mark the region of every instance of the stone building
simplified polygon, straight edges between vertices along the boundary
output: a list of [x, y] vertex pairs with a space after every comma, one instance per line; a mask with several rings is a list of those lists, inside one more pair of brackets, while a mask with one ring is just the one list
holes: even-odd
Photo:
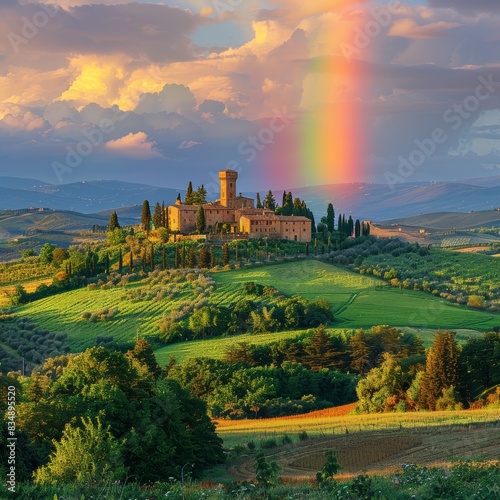
[[[232, 169], [219, 172], [220, 188], [220, 198], [214, 202], [203, 204], [206, 224], [206, 229], [213, 229], [217, 224], [228, 224], [231, 228], [231, 233], [247, 235], [252, 238], [268, 237], [278, 239], [286, 239], [305, 242], [311, 240], [311, 220], [301, 216], [278, 216], [272, 210], [255, 208], [253, 198], [244, 197], [240, 192], [237, 196], [236, 184], [238, 173]], [[196, 231], [196, 217], [198, 209], [198, 205], [187, 205], [178, 200], [175, 204], [167, 207], [169, 229], [185, 234]]]

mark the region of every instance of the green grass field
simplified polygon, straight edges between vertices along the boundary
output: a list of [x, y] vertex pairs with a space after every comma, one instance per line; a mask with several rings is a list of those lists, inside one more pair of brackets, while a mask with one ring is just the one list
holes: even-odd
[[264, 285], [270, 285], [287, 294], [298, 294], [309, 299], [324, 299], [329, 301], [336, 319], [336, 326], [347, 328], [365, 328], [379, 324], [388, 324], [392, 326], [403, 326], [450, 329], [462, 328], [481, 331], [486, 331], [496, 325], [500, 325], [500, 315], [482, 312], [477, 310], [461, 307], [426, 293], [391, 288], [384, 281], [371, 277], [357, 274], [322, 262], [306, 260], [294, 263], [287, 263], [255, 269], [236, 270], [213, 275], [221, 290], [236, 289], [245, 282], [254, 281]]
[[[230, 305], [236, 301], [244, 283], [251, 281], [272, 286], [289, 295], [298, 294], [309, 299], [327, 299], [331, 304], [336, 320], [334, 326], [341, 329], [367, 327], [383, 324], [400, 327], [416, 327], [430, 332], [434, 329], [466, 329], [483, 332], [500, 323], [500, 316], [457, 306], [424, 293], [394, 289], [376, 278], [359, 275], [321, 262], [307, 260], [262, 267], [212, 273], [217, 286], [208, 299], [210, 303]], [[76, 352], [95, 344], [96, 337], [100, 335], [113, 336], [116, 342], [132, 341], [136, 335], [153, 335], [158, 332], [158, 327], [164, 313], [171, 311], [187, 300], [194, 299], [187, 290], [174, 299], [136, 301], [132, 299], [123, 298], [126, 291], [138, 286], [138, 282], [121, 287], [101, 290], [80, 289], [57, 295], [28, 304], [19, 309], [20, 314], [30, 317], [34, 323], [55, 332], [68, 333], [71, 348]], [[159, 359], [165, 363], [172, 354], [180, 360], [192, 355], [203, 355], [220, 356], [229, 344], [241, 341], [265, 343], [283, 336], [296, 336], [299, 331], [261, 336], [247, 335], [235, 337], [177, 344], [158, 350]], [[84, 311], [92, 312], [107, 307], [119, 308], [119, 314], [111, 321], [92, 323], [81, 318]]]

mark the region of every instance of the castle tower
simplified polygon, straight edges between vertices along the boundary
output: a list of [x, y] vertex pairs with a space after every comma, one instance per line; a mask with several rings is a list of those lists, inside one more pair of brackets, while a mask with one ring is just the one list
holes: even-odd
[[230, 208], [235, 208], [236, 190], [236, 182], [238, 177], [238, 173], [233, 170], [225, 170], [219, 172], [220, 186], [220, 202], [222, 206]]

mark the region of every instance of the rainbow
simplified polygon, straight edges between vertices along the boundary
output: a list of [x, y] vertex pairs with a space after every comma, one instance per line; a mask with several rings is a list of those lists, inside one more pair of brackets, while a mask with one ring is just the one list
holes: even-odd
[[[266, 150], [261, 167], [268, 182], [272, 185], [294, 187], [366, 181], [368, 167], [368, 139], [366, 131], [367, 118], [363, 105], [367, 87], [367, 78], [358, 59], [365, 59], [369, 45], [362, 50], [356, 48], [356, 35], [365, 28], [371, 17], [366, 10], [352, 10], [352, 2], [341, 0], [336, 4], [345, 7], [344, 18], [338, 22], [339, 29], [329, 35], [327, 41], [323, 33], [322, 53], [312, 57], [306, 69], [308, 75], [304, 81], [303, 96], [304, 113], [294, 121], [293, 125], [278, 135], [274, 144]], [[351, 11], [347, 8], [351, 2]]]

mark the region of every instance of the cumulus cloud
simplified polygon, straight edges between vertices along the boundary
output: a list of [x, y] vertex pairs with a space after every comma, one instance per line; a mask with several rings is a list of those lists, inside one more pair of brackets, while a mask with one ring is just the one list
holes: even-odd
[[149, 160], [153, 159], [164, 158], [163, 154], [156, 148], [156, 143], [149, 141], [146, 133], [142, 132], [131, 133], [126, 136], [110, 141], [106, 143], [106, 148], [111, 151], [119, 155], [139, 160]]
[[395, 22], [389, 31], [389, 36], [396, 36], [408, 38], [424, 39], [437, 38], [447, 35], [451, 29], [461, 26], [459, 23], [451, 23], [442, 21], [423, 25], [418, 25], [414, 19], [400, 19]]
[[188, 140], [190, 141], [183, 141], [180, 145], [179, 143], [178, 149], [189, 149], [202, 143], [191, 140]]
[[34, 114], [31, 112], [26, 112], [26, 113], [15, 116], [11, 114], [6, 115], [3, 119], [1, 123], [7, 128], [13, 131], [20, 130], [24, 130], [30, 132], [41, 129], [45, 126], [45, 122], [43, 118]]

